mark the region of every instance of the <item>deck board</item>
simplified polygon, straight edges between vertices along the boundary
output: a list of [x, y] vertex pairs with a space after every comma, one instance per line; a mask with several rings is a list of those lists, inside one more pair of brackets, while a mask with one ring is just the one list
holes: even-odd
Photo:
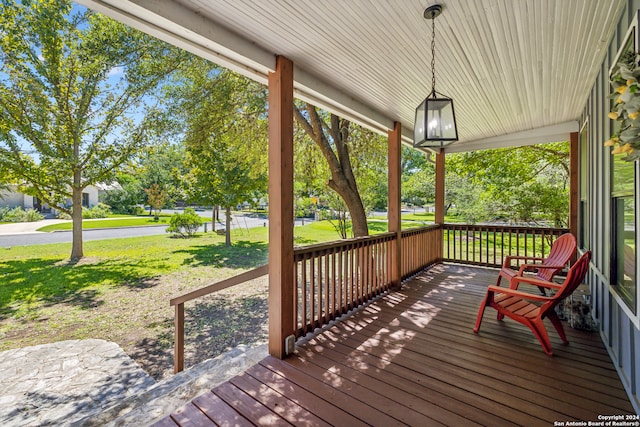
[[554, 353], [552, 357], [546, 356], [531, 332], [525, 327], [508, 319], [497, 321], [494, 310], [486, 310], [479, 335], [472, 332], [478, 309], [488, 285], [496, 282], [497, 270], [455, 265], [438, 265], [405, 283], [401, 290], [386, 294], [318, 334], [309, 336], [300, 342], [295, 355], [283, 361], [269, 357], [172, 414], [157, 425], [205, 425], [210, 419], [219, 425], [264, 424], [285, 425], [456, 425], [499, 425], [550, 426], [555, 421], [596, 421], [600, 414], [633, 414], [633, 409], [598, 334], [575, 330], [564, 325], [570, 345], [564, 345], [549, 323], [548, 327]]

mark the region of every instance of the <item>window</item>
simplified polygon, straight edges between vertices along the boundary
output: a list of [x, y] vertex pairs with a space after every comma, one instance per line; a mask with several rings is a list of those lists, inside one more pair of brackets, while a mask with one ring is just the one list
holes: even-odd
[[612, 246], [611, 271], [611, 283], [617, 293], [632, 311], [636, 314], [636, 296], [637, 292], [636, 275], [636, 202], [635, 193], [636, 171], [636, 162], [626, 162], [622, 160], [623, 155], [614, 155], [612, 162]]
[[636, 243], [635, 210], [635, 198], [633, 195], [613, 197], [613, 245], [612, 252], [613, 256], [612, 263], [612, 282], [618, 294], [631, 310], [636, 314]]
[[[627, 162], [623, 160], [626, 154], [611, 155], [611, 236], [610, 284], [613, 291], [632, 312], [637, 316], [637, 292], [636, 273], [637, 269], [636, 234], [636, 186], [638, 162]], [[637, 16], [629, 29], [622, 47], [616, 56], [609, 74], [611, 75], [616, 64], [620, 61], [636, 61], [637, 42], [636, 37]], [[613, 121], [612, 133], [619, 131], [620, 121]]]
[[580, 133], [579, 152], [579, 172], [580, 176], [579, 189], [579, 218], [578, 241], [579, 246], [585, 250], [589, 249], [588, 221], [589, 217], [588, 212], [588, 131], [588, 121], [584, 122]]
[[89, 194], [83, 192], [82, 195], [82, 206], [88, 208], [89, 206]]

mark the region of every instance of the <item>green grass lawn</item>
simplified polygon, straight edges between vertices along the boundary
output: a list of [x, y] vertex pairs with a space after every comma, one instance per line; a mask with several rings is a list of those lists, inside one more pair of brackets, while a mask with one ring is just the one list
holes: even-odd
[[[232, 247], [224, 246], [224, 237], [213, 233], [198, 233], [193, 239], [172, 238], [169, 234], [84, 242], [85, 258], [76, 263], [69, 262], [70, 243], [0, 248], [0, 351], [15, 348], [70, 339], [99, 338], [116, 342], [157, 380], [171, 370], [173, 353], [173, 308], [169, 304], [170, 299], [264, 264], [268, 258], [268, 227], [232, 230]], [[250, 344], [266, 338], [267, 281], [263, 278], [187, 303], [185, 308], [187, 366], [218, 354], [240, 343]], [[294, 227], [295, 244], [300, 246], [338, 240], [338, 234], [327, 220]], [[371, 234], [386, 232], [386, 221], [373, 219], [369, 223]], [[422, 222], [408, 221], [402, 227], [420, 225]]]
[[[169, 224], [169, 217], [160, 217], [158, 221], [155, 221], [153, 217], [139, 217], [124, 216], [120, 217], [114, 217], [111, 219], [87, 219], [83, 220], [83, 229], [106, 228], [124, 227], [143, 226], [152, 226], [156, 225]], [[72, 221], [67, 222], [49, 225], [40, 228], [36, 231], [48, 232], [66, 230], [72, 230]]]
[[[191, 239], [181, 239], [163, 235], [84, 242], [85, 258], [75, 264], [69, 262], [70, 244], [51, 244], [22, 247], [0, 248], [0, 270], [2, 274], [0, 285], [0, 351], [15, 348], [70, 339], [100, 338], [116, 342], [157, 379], [172, 369], [173, 307], [169, 306], [169, 299], [267, 263], [267, 244], [261, 232], [248, 234], [234, 235], [232, 247], [224, 246], [224, 237], [213, 233], [201, 234]], [[256, 340], [263, 335], [247, 335], [242, 338], [224, 328], [230, 324], [239, 331], [250, 331], [253, 324], [236, 323], [259, 319], [259, 325], [266, 324], [266, 287], [251, 282], [231, 292], [201, 299], [187, 305], [188, 338], [193, 357], [212, 357], [239, 343]], [[220, 319], [221, 324], [198, 325], [198, 309]], [[211, 337], [208, 348], [194, 352], [192, 347], [205, 342], [196, 338], [204, 334]], [[244, 292], [242, 300], [237, 297], [238, 292]]]
[[[418, 213], [405, 213], [401, 214], [401, 219], [407, 222], [408, 225], [410, 221], [426, 223], [424, 224], [426, 225], [435, 223], [435, 214], [431, 212], [420, 212]], [[445, 223], [460, 223], [465, 221], [455, 216], [450, 215], [446, 215], [444, 219]], [[372, 216], [371, 219], [382, 219], [386, 220], [386, 216]]]
[[[84, 242], [85, 257], [77, 263], [69, 263], [70, 243], [53, 244], [0, 248], [0, 351], [15, 348], [70, 339], [100, 338], [116, 342], [145, 369], [158, 379], [171, 370], [173, 350], [173, 308], [169, 304], [170, 299], [220, 280], [233, 276], [266, 263], [268, 258], [268, 227], [232, 230], [232, 247], [225, 247], [223, 237], [213, 233], [199, 233], [192, 239], [172, 238], [169, 234]], [[212, 357], [238, 344], [258, 341], [266, 336], [266, 279], [257, 280], [189, 303], [185, 307], [187, 323], [187, 366], [205, 358]], [[295, 244], [302, 245], [338, 240], [338, 235], [329, 222], [323, 221], [295, 227]], [[372, 233], [386, 231], [385, 222], [373, 222]]]

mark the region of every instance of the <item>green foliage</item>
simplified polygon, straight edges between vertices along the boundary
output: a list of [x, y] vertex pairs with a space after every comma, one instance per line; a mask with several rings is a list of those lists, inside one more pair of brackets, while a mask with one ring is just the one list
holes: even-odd
[[[267, 193], [267, 143], [266, 88], [228, 70], [221, 69], [201, 58], [191, 57], [188, 67], [184, 67], [175, 84], [167, 89], [173, 107], [170, 112], [174, 121], [180, 122], [172, 128], [184, 129], [184, 133], [179, 135], [186, 148], [186, 164], [188, 171], [182, 177], [188, 202], [211, 206], [222, 206], [226, 211], [246, 202], [252, 204]], [[227, 243], [230, 244], [230, 234], [227, 232]]]
[[160, 208], [174, 207], [177, 201], [185, 201], [186, 193], [183, 187], [182, 177], [187, 174], [188, 170], [186, 164], [186, 147], [182, 144], [171, 144], [165, 142], [151, 147], [140, 154], [130, 168], [133, 172], [127, 177], [134, 180], [130, 183], [131, 190], [135, 189], [139, 190], [138, 199], [135, 204], [150, 204], [146, 194], [142, 189], [149, 188], [155, 183], [166, 191], [167, 195], [166, 201]]
[[101, 195], [101, 202], [102, 202], [111, 207], [111, 212], [118, 214], [134, 214], [138, 215], [144, 213], [144, 209], [139, 205], [143, 203], [143, 199], [140, 195], [143, 191], [138, 180], [123, 178], [122, 176], [117, 180], [122, 188], [110, 190]]
[[[311, 117], [316, 117], [317, 123], [324, 122], [323, 129], [336, 125], [337, 118], [324, 111], [299, 103], [297, 108], [299, 112], [294, 138], [295, 161], [294, 170], [294, 194], [295, 208], [298, 213], [308, 208], [307, 201], [309, 197], [317, 197], [319, 206], [328, 208], [334, 212], [336, 219], [342, 215], [346, 215], [349, 210], [344, 198], [350, 193], [335, 183], [347, 179], [348, 175], [353, 173], [357, 195], [361, 202], [364, 213], [377, 209], [387, 209], [387, 142], [386, 138], [345, 120], [341, 121], [345, 130], [341, 135], [346, 137], [337, 144], [335, 140], [335, 132], [331, 131], [318, 132], [304, 131], [315, 123]], [[341, 178], [339, 172], [335, 177], [332, 173], [332, 167], [343, 171], [345, 178]], [[347, 230], [339, 225], [339, 234], [344, 236]], [[307, 118], [311, 120], [305, 124], [299, 117]], [[353, 202], [357, 206], [354, 193]], [[335, 196], [341, 192], [340, 198]]]
[[301, 197], [296, 200], [295, 205], [295, 218], [313, 218], [317, 212], [318, 209], [317, 204], [318, 199], [315, 197]]
[[558, 226], [567, 226], [569, 210], [568, 186], [569, 166], [569, 142], [547, 144], [446, 155], [446, 202], [453, 212], [470, 223], [483, 222], [504, 221], [528, 224]]
[[170, 225], [166, 230], [166, 232], [171, 233], [177, 236], [185, 238], [194, 236], [202, 222], [202, 218], [191, 208], [186, 208], [183, 213], [177, 213], [173, 214], [170, 220]]
[[147, 195], [147, 199], [149, 204], [154, 210], [155, 216], [157, 217], [162, 208], [168, 199], [168, 195], [167, 191], [158, 184], [154, 183], [148, 188], [144, 190]]
[[342, 240], [353, 236], [353, 230], [352, 223], [349, 219], [347, 205], [337, 193], [328, 193], [327, 198], [329, 208], [320, 211], [320, 219], [328, 221], [334, 228]]
[[[3, 76], [0, 86], [0, 164], [11, 171], [17, 181], [44, 202], [71, 214], [71, 209], [63, 203], [70, 197], [77, 212], [81, 210], [81, 193], [88, 185], [111, 181], [117, 168], [148, 143], [158, 128], [157, 112], [151, 103], [150, 92], [180, 64], [182, 53], [158, 40], [104, 16], [80, 7], [73, 8], [70, 0], [35, 0], [30, 2], [4, 1], [0, 6], [0, 60]], [[81, 236], [74, 234], [73, 259], [83, 256]], [[82, 220], [77, 213], [73, 220]]]
[[16, 207], [12, 209], [8, 208], [0, 208], [0, 222], [10, 222], [14, 223], [25, 222], [33, 222], [42, 220], [45, 217], [37, 211], [33, 209], [29, 209], [25, 210], [20, 207]]
[[416, 206], [424, 206], [429, 203], [433, 203], [435, 198], [435, 167], [434, 163], [429, 161], [426, 154], [420, 151], [403, 146], [402, 155], [402, 202]]
[[613, 125], [614, 132], [610, 139], [605, 142], [605, 146], [613, 146], [612, 154], [626, 154], [621, 160], [628, 161], [633, 161], [640, 158], [640, 86], [638, 82], [640, 78], [640, 66], [638, 66], [638, 56], [632, 49], [622, 55], [620, 61], [614, 66], [610, 81], [613, 91], [610, 97], [616, 101], [608, 117], [617, 122]]
[[110, 206], [103, 203], [99, 203], [91, 208], [87, 208], [83, 209], [82, 215], [84, 219], [107, 218], [111, 212]]

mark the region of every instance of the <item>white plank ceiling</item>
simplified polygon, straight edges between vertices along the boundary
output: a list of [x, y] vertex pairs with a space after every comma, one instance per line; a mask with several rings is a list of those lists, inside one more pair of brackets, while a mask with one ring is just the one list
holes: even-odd
[[[380, 131], [397, 121], [401, 122], [406, 138], [412, 134], [415, 107], [431, 90], [431, 21], [423, 18], [423, 12], [434, 0], [153, 0], [80, 0], [80, 2], [261, 81], [273, 67], [275, 55], [284, 55], [295, 63], [298, 95]], [[454, 99], [460, 139], [456, 151], [520, 140], [528, 144], [531, 135], [543, 142], [577, 130], [577, 123], [625, 4], [624, 0], [442, 0], [443, 12], [436, 20], [436, 89]]]

